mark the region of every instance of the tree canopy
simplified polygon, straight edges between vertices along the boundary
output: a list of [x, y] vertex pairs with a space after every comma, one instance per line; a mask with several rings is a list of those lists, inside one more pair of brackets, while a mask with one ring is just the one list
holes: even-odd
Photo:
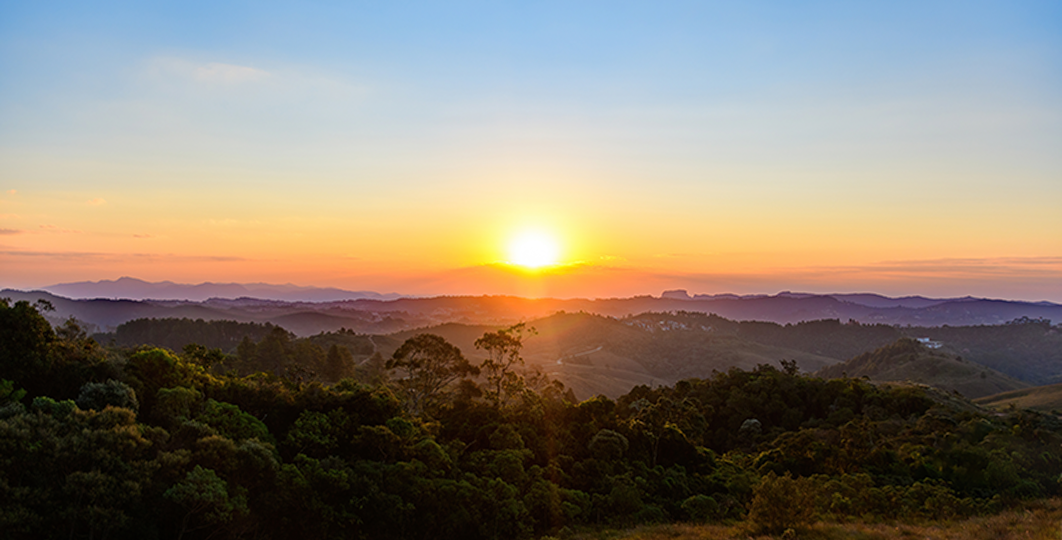
[[[599, 396], [578, 403], [555, 385], [528, 385], [501, 400], [496, 378], [480, 377], [458, 348], [436, 335], [420, 334], [406, 341], [371, 377], [357, 364], [351, 377], [328, 384], [295, 376], [280, 362], [274, 371], [239, 371], [241, 357], [192, 346], [179, 353], [161, 348], [107, 349], [71, 328], [57, 334], [32, 304], [0, 304], [0, 526], [5, 538], [212, 538], [509, 539], [559, 535], [565, 528], [681, 521], [745, 520], [764, 533], [802, 527], [813, 520], [947, 518], [995, 511], [1026, 499], [1059, 495], [1061, 422], [1056, 416], [1021, 410], [990, 414], [957, 396], [918, 385], [874, 385], [856, 378], [823, 379], [800, 374], [793, 363], [729, 370], [663, 387], [639, 386], [615, 400]], [[519, 332], [484, 334], [493, 362], [519, 376]], [[277, 332], [263, 354], [298, 363], [295, 341]]]

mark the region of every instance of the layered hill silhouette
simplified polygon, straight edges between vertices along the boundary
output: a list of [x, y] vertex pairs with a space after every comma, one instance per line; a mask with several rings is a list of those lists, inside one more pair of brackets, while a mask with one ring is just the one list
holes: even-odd
[[0, 295], [15, 300], [48, 300], [57, 308], [52, 317], [74, 317], [108, 331], [126, 321], [144, 317], [181, 317], [236, 320], [242, 322], [280, 322], [276, 319], [284, 316], [287, 327], [302, 335], [344, 328], [376, 333], [454, 322], [470, 324], [504, 325], [548, 316], [557, 312], [584, 312], [615, 317], [623, 317], [648, 312], [684, 312], [709, 313], [736, 321], [758, 321], [788, 324], [827, 319], [885, 325], [942, 326], [998, 325], [1020, 318], [1062, 321], [1062, 304], [1023, 302], [971, 298], [949, 299], [927, 299], [919, 297], [892, 299], [877, 295], [819, 295], [784, 293], [772, 296], [746, 296], [722, 295], [710, 297], [668, 294], [661, 297], [644, 296], [606, 299], [534, 299], [505, 296], [445, 296], [425, 298], [362, 298], [333, 301], [295, 301], [244, 297], [232, 298], [137, 300], [116, 298], [103, 292], [91, 298], [75, 299], [45, 291], [21, 291], [4, 289]]
[[958, 392], [970, 399], [1026, 388], [1028, 384], [998, 372], [990, 368], [932, 348], [915, 339], [903, 338], [894, 343], [818, 370], [815, 375], [823, 378], [852, 377], [865, 377], [874, 382], [911, 382], [924, 384], [950, 391]]
[[[734, 367], [750, 369], [761, 363], [776, 365], [782, 360], [795, 360], [803, 371], [812, 371], [868, 353], [906, 337], [934, 340], [948, 359], [937, 359], [920, 374], [901, 370], [886, 375], [894, 380], [925, 380], [976, 397], [1018, 388], [989, 375], [996, 372], [1034, 386], [1062, 382], [1062, 334], [1050, 319], [1061, 320], [1062, 305], [970, 299], [889, 298], [877, 295], [811, 295], [788, 292], [773, 296], [697, 298], [671, 291], [665, 297], [583, 300], [533, 299], [489, 296], [345, 300], [337, 302], [293, 302], [265, 299], [153, 300], [69, 299], [43, 291], [3, 291], [0, 298], [49, 302], [55, 309], [44, 314], [56, 325], [71, 317], [83, 322], [89, 331], [122, 345], [146, 343], [179, 349], [188, 339], [180, 332], [169, 332], [164, 343], [155, 329], [151, 342], [128, 331], [124, 337], [114, 333], [122, 324], [141, 319], [182, 319], [279, 326], [299, 336], [333, 336], [363, 362], [374, 352], [388, 357], [407, 337], [424, 332], [438, 333], [460, 347], [469, 357], [477, 358], [473, 342], [484, 333], [524, 321], [539, 331], [527, 341], [525, 355], [529, 364], [577, 389], [578, 396], [619, 395], [636, 385], [666, 385], [687, 377], [702, 377]], [[908, 313], [927, 321], [952, 312], [962, 312], [942, 324], [887, 324], [875, 321], [890, 313]], [[987, 376], [959, 384], [957, 368], [984, 365]], [[865, 313], [868, 322], [836, 316], [840, 311]], [[231, 335], [215, 345], [229, 352], [234, 339]], [[1004, 324], [985, 324], [1017, 313]], [[851, 376], [862, 376], [856, 369], [841, 369]], [[962, 326], [967, 318], [980, 322]]]
[[149, 282], [130, 277], [122, 277], [116, 280], [89, 281], [58, 284], [44, 287], [43, 290], [62, 296], [77, 299], [105, 298], [135, 300], [181, 300], [200, 301], [212, 298], [226, 298], [231, 299], [247, 297], [275, 300], [303, 302], [321, 302], [347, 300], [364, 298], [381, 299], [398, 298], [398, 293], [382, 294], [370, 291], [350, 291], [334, 288], [307, 287], [290, 284], [279, 285], [262, 283], [241, 284], [237, 283], [218, 283], [182, 284], [169, 281]]

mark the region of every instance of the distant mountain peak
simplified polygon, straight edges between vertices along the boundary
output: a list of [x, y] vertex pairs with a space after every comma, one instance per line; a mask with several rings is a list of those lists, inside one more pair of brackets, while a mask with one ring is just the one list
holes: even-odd
[[791, 298], [807, 298], [819, 296], [828, 296], [826, 295], [821, 295], [810, 293], [803, 293], [787, 291], [782, 291], [777, 294], [776, 297]]
[[683, 289], [676, 289], [672, 290], [667, 290], [662, 293], [661, 298], [673, 299], [682, 300], [688, 300], [692, 299], [687, 290]]
[[105, 298], [139, 300], [172, 300], [205, 301], [212, 298], [230, 299], [243, 298], [252, 298], [293, 302], [325, 302], [365, 299], [387, 300], [403, 297], [395, 293], [382, 294], [371, 291], [351, 291], [335, 288], [300, 286], [289, 283], [281, 285], [258, 283], [249, 284], [204, 282], [197, 284], [176, 283], [172, 281], [151, 282], [128, 276], [123, 276], [115, 280], [88, 281], [57, 284], [41, 288], [46, 291], [74, 299]]

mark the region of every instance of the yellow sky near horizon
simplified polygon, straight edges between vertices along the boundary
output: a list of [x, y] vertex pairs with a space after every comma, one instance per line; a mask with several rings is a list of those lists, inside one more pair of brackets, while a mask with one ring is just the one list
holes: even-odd
[[[921, 205], [836, 210], [764, 198], [755, 214], [743, 216], [749, 205], [718, 203], [697, 213], [677, 199], [672, 206], [650, 200], [652, 193], [640, 193], [644, 205], [603, 195], [594, 207], [591, 198], [549, 204], [513, 195], [505, 208], [493, 197], [464, 203], [452, 197], [442, 209], [414, 200], [392, 215], [372, 207], [341, 214], [327, 204], [316, 214], [312, 204], [291, 196], [285, 201], [274, 193], [248, 194], [239, 206], [224, 204], [240, 194], [193, 197], [190, 193], [38, 193], [6, 192], [0, 199], [0, 214], [16, 225], [0, 237], [5, 286], [30, 288], [71, 281], [110, 279], [128, 275], [151, 281], [280, 282], [415, 294], [515, 294], [527, 296], [587, 297], [656, 294], [667, 288], [685, 288], [695, 293], [769, 293], [784, 290], [883, 292], [887, 294], [962, 295], [1058, 300], [1062, 295], [1058, 280], [1062, 259], [1038, 256], [1053, 251], [1057, 235], [1042, 222], [1050, 211], [1030, 212], [1027, 204], [1010, 215], [999, 208], [974, 221], [943, 212], [920, 215]], [[550, 232], [561, 247], [561, 266], [538, 272], [504, 270], [509, 241], [527, 227]], [[1028, 229], [1016, 243], [1012, 227]], [[969, 229], [946, 226], [949, 220]]]

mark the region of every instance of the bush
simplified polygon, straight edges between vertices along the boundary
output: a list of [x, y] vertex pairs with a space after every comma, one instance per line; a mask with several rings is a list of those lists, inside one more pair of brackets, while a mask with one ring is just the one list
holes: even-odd
[[72, 400], [57, 401], [47, 396], [40, 396], [33, 399], [31, 403], [31, 410], [35, 410], [54, 417], [58, 419], [62, 419], [67, 417], [77, 408], [75, 402]]
[[814, 490], [809, 480], [805, 478], [794, 479], [787, 473], [783, 476], [777, 476], [772, 472], [764, 476], [754, 489], [749, 515], [750, 522], [761, 531], [771, 533], [779, 533], [791, 528], [800, 528], [812, 523], [814, 516]]
[[595, 458], [603, 460], [620, 460], [629, 448], [629, 443], [626, 437], [615, 431], [607, 429], [603, 429], [594, 435], [589, 444], [589, 449], [591, 453]]
[[122, 382], [111, 379], [101, 383], [91, 382], [84, 384], [81, 388], [76, 402], [79, 408], [86, 410], [103, 410], [109, 405], [138, 411], [139, 405], [135, 392], [132, 387]]
[[682, 502], [681, 507], [691, 521], [698, 522], [705, 522], [719, 517], [720, 506], [713, 497], [702, 494], [697, 494], [686, 499]]

